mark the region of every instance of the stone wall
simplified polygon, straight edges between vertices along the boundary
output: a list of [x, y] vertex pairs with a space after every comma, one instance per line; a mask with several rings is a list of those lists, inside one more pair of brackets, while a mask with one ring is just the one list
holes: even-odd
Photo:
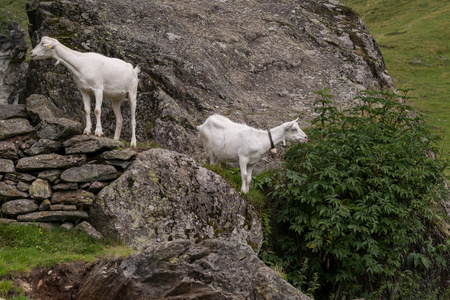
[[[95, 196], [101, 189], [117, 178], [130, 164], [136, 155], [135, 151], [123, 148], [123, 143], [109, 138], [81, 135], [82, 127], [80, 123], [63, 117], [61, 112], [45, 97], [38, 95], [32, 95], [27, 100], [27, 105], [0, 105], [0, 213], [3, 220], [9, 219], [20, 222], [42, 222], [49, 226], [58, 226], [71, 227], [89, 219], [87, 210], [91, 205]], [[87, 223], [83, 223], [83, 228], [91, 227]]]

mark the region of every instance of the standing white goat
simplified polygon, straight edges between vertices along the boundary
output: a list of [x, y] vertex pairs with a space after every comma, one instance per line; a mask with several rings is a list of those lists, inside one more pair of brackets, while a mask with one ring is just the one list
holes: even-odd
[[30, 55], [31, 59], [39, 59], [54, 58], [57, 60], [56, 64], [62, 62], [73, 74], [74, 80], [78, 87], [82, 95], [86, 117], [86, 127], [83, 134], [91, 135], [91, 110], [90, 103], [91, 99], [90, 94], [94, 93], [96, 102], [95, 107], [96, 122], [95, 135], [102, 136], [103, 134], [100, 117], [103, 96], [111, 100], [113, 109], [116, 119], [116, 126], [114, 139], [119, 140], [122, 127], [122, 117], [120, 109], [121, 102], [124, 98], [128, 98], [130, 102], [132, 130], [131, 147], [136, 147], [135, 129], [136, 125], [135, 117], [139, 67], [133, 69], [132, 65], [116, 58], [109, 58], [97, 53], [83, 53], [70, 49], [62, 44], [56, 39], [44, 36], [36, 47], [31, 51]]
[[253, 128], [246, 125], [235, 123], [227, 118], [220, 115], [212, 115], [201, 125], [197, 127], [200, 140], [209, 155], [210, 163], [215, 164], [221, 162], [232, 162], [239, 163], [241, 173], [242, 183], [241, 191], [244, 193], [248, 192], [252, 177], [252, 171], [255, 165], [261, 158], [265, 152], [282, 142], [285, 146], [287, 141], [289, 143], [306, 143], [308, 139], [307, 135], [301, 130], [296, 120], [288, 122], [267, 131]]

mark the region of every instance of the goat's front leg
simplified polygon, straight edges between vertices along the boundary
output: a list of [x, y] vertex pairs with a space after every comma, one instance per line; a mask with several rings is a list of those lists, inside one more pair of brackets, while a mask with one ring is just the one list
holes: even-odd
[[248, 165], [247, 168], [247, 183], [246, 188], [247, 186], [247, 193], [249, 190], [252, 178], [252, 172], [255, 165]]
[[240, 169], [241, 175], [241, 179], [242, 183], [241, 190], [242, 193], [246, 193], [249, 191], [248, 180], [248, 173], [247, 169], [248, 159], [246, 158], [240, 157], [239, 160]]
[[95, 135], [98, 136], [102, 136], [103, 134], [101, 122], [101, 109], [103, 97], [103, 91], [101, 90], [95, 90], [94, 93], [96, 101], [95, 108], [96, 124]]
[[84, 108], [86, 116], [86, 126], [84, 130], [83, 134], [90, 135], [91, 133], [92, 124], [91, 123], [91, 111], [90, 102], [91, 100], [90, 93], [86, 91], [82, 90], [79, 91], [81, 92], [84, 104]]

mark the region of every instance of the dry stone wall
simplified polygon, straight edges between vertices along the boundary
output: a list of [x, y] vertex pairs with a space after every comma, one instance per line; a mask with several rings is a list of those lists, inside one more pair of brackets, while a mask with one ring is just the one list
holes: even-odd
[[81, 228], [97, 236], [101, 235], [86, 222], [89, 218], [87, 211], [92, 204], [97, 193], [122, 173], [136, 156], [135, 150], [123, 149], [123, 143], [109, 138], [81, 135], [82, 127], [79, 122], [68, 119], [45, 97], [38, 95], [32, 95], [27, 100], [27, 105], [0, 105], [0, 212], [2, 221], [43, 223], [52, 227], [61, 226], [69, 228], [82, 223]]

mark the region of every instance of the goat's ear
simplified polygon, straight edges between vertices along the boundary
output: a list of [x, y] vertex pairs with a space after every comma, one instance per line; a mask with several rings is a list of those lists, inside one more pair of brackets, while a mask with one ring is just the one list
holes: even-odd
[[299, 118], [298, 118], [293, 121], [293, 122], [297, 122]]
[[293, 127], [294, 123], [292, 122], [291, 122], [287, 125], [286, 130], [289, 130]]

